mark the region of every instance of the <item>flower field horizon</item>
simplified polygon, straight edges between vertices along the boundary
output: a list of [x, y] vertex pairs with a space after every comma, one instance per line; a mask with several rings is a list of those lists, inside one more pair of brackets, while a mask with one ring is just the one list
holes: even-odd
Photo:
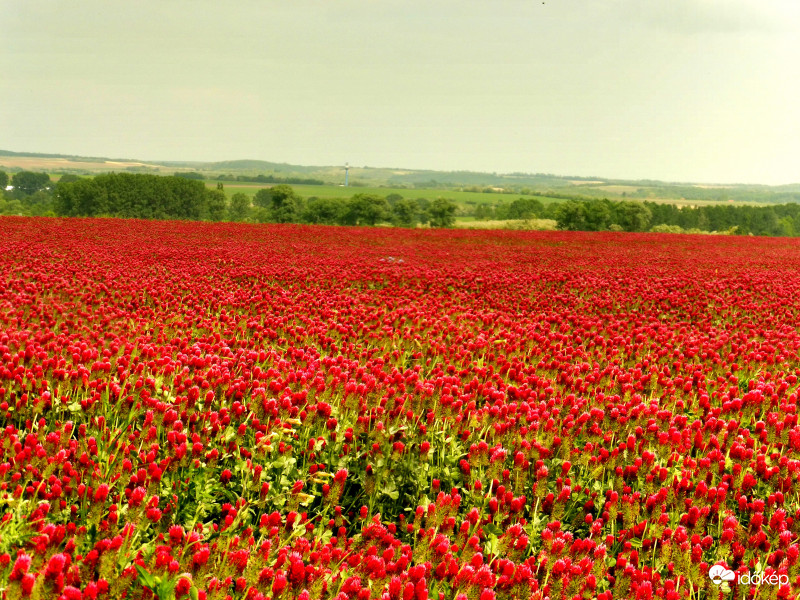
[[800, 591], [800, 426], [797, 413], [800, 367], [800, 241], [786, 238], [561, 232], [436, 230], [120, 220], [3, 217], [0, 228], [0, 598], [125, 599], [370, 600], [795, 599]]

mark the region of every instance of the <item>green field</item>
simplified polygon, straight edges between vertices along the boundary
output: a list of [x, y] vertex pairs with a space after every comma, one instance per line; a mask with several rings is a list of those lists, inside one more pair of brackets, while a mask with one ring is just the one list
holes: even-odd
[[[292, 187], [303, 197], [348, 198], [357, 192], [372, 193], [384, 196], [395, 193], [407, 198], [450, 198], [462, 207], [473, 207], [479, 204], [501, 205], [520, 197], [534, 197], [545, 203], [562, 202], [551, 195], [581, 198], [607, 198], [614, 201], [629, 200], [671, 204], [683, 207], [697, 207], [728, 204], [745, 205], [800, 203], [800, 184], [773, 186], [750, 184], [730, 184], [665, 182], [652, 180], [627, 180], [598, 177], [563, 176], [539, 173], [486, 173], [466, 171], [442, 171], [350, 166], [350, 188], [332, 183], [321, 185], [297, 185]], [[239, 176], [271, 175], [277, 178], [302, 178], [342, 183], [344, 179], [343, 166], [312, 166], [254, 160], [240, 160], [216, 162], [158, 162], [119, 158], [88, 157], [54, 154], [28, 154], [0, 149], [0, 169], [12, 174], [22, 170], [47, 172], [54, 176], [65, 173], [87, 176], [108, 172], [152, 173], [157, 174], [192, 173], [208, 178], [207, 184], [215, 188], [218, 176], [230, 180], [223, 181], [228, 197], [239, 191], [251, 196], [269, 183], [231, 181]], [[498, 189], [516, 189], [520, 193], [501, 193]]]
[[477, 220], [473, 217], [464, 216], [462, 217], [457, 217], [454, 227], [459, 229], [504, 230], [527, 230], [554, 231], [557, 227], [557, 222], [552, 219], [535, 219], [521, 220], [517, 219], [507, 220]]
[[[387, 196], [391, 194], [397, 194], [405, 198], [425, 198], [431, 200], [441, 197], [447, 198], [460, 205], [495, 204], [512, 201], [520, 197], [537, 198], [544, 204], [556, 202], [561, 202], [561, 200], [543, 196], [502, 193], [487, 193], [449, 190], [443, 189], [372, 187], [349, 187], [330, 185], [291, 185], [295, 192], [305, 198], [315, 197], [324, 198], [346, 199], [360, 193]], [[206, 185], [211, 188], [215, 188], [218, 183], [222, 183], [227, 196], [240, 192], [252, 196], [260, 189], [271, 187], [271, 184], [217, 181], [206, 181]]]
[[[450, 190], [437, 188], [409, 188], [375, 187], [324, 185], [290, 185], [301, 196], [307, 199], [313, 197], [324, 198], [347, 199], [358, 193], [373, 194], [386, 197], [391, 194], [397, 194], [403, 197], [416, 199], [423, 198], [430, 200], [443, 197], [451, 200], [461, 207], [473, 207], [480, 204], [497, 205], [512, 201], [519, 198], [536, 198], [544, 204], [559, 203], [565, 200], [536, 194], [492, 193], [469, 191]], [[726, 204], [731, 202], [714, 200], [674, 198], [651, 196], [645, 198], [628, 196], [627, 198], [621, 195], [621, 191], [627, 191], [626, 186], [605, 186], [605, 188], [593, 188], [585, 186], [581, 189], [567, 190], [572, 193], [587, 198], [607, 198], [617, 201], [623, 200], [646, 201], [692, 207]], [[221, 182], [228, 197], [240, 192], [252, 197], [260, 189], [270, 187], [275, 184], [206, 180], [206, 185], [210, 188], [214, 188]], [[762, 205], [762, 203], [749, 201], [737, 201], [736, 205]]]

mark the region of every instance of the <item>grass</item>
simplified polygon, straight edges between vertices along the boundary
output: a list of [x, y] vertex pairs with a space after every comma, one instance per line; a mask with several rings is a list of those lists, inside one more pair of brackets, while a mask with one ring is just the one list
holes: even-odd
[[0, 161], [0, 170], [17, 169], [41, 172], [73, 172], [86, 174], [90, 173], [94, 174], [113, 171], [124, 172], [129, 168], [142, 169], [146, 172], [151, 172], [163, 174], [170, 174], [178, 169], [136, 161], [108, 161], [85, 158], [56, 158], [13, 156], [1, 156]]
[[[534, 195], [486, 193], [424, 188], [415, 189], [380, 187], [349, 187], [330, 185], [291, 185], [295, 192], [305, 198], [315, 197], [324, 198], [345, 199], [359, 193], [372, 194], [387, 196], [391, 194], [397, 194], [405, 198], [411, 198], [415, 199], [424, 198], [431, 200], [441, 197], [448, 198], [461, 205], [494, 204], [509, 202], [522, 197], [536, 198], [544, 203], [561, 202], [557, 199]], [[252, 196], [260, 189], [272, 186], [268, 184], [241, 182], [223, 182], [224, 190], [228, 196], [240, 192]], [[216, 188], [218, 181], [206, 181], [206, 185], [211, 188]]]
[[[510, 203], [519, 198], [536, 198], [544, 204], [561, 203], [565, 200], [536, 194], [506, 193], [490, 193], [432, 188], [412, 188], [344, 186], [340, 185], [292, 185], [293, 189], [304, 198], [316, 197], [320, 198], [347, 199], [358, 193], [375, 194], [384, 197], [395, 193], [405, 198], [433, 200], [440, 197], [450, 199], [463, 210], [470, 212], [478, 205], [498, 205]], [[589, 199], [606, 197], [613, 201], [651, 202], [675, 205], [679, 207], [695, 207], [727, 204], [761, 206], [766, 204], [762, 202], [736, 200], [735, 204], [727, 201], [708, 199], [693, 199], [658, 197], [641, 197], [634, 195], [638, 187], [621, 184], [596, 185], [592, 182], [587, 182], [568, 190], [558, 190], [567, 193], [573, 193]], [[42, 169], [49, 172], [52, 181], [57, 182], [65, 171], [76, 171], [79, 164], [89, 166], [97, 174], [110, 171], [125, 172], [127, 166], [143, 165], [143, 163], [127, 163], [117, 162], [95, 163], [70, 161], [63, 159], [39, 159], [11, 157], [0, 157], [0, 171], [4, 160], [13, 163], [6, 166], [36, 170]], [[236, 182], [213, 180], [204, 180], [207, 187], [216, 188], [218, 183], [222, 183], [229, 198], [236, 193], [244, 193], [252, 198], [259, 190], [274, 185], [255, 182]], [[158, 167], [162, 174], [171, 174], [184, 169], [169, 167]]]
[[[395, 193], [405, 198], [424, 198], [431, 200], [441, 197], [448, 198], [460, 206], [473, 208], [479, 204], [496, 205], [512, 202], [519, 198], [536, 198], [544, 204], [561, 203], [565, 200], [533, 194], [488, 193], [430, 188], [416, 188], [366, 187], [327, 185], [290, 185], [301, 197], [308, 198], [312, 197], [323, 198], [346, 199], [358, 193], [375, 194], [384, 197]], [[630, 191], [629, 186], [606, 186], [605, 194], [600, 194], [588, 186], [574, 191], [588, 198], [597, 198], [606, 197], [614, 201], [646, 201], [690, 207], [730, 204], [725, 201], [651, 197], [645, 198], [618, 195], [625, 191]], [[206, 180], [206, 185], [210, 188], [216, 188], [218, 183], [222, 183], [225, 191], [229, 197], [236, 193], [243, 193], [252, 197], [261, 189], [274, 185], [254, 182], [231, 182], [212, 180]], [[761, 206], [763, 203], [736, 201], [736, 205], [750, 205]]]
[[556, 221], [551, 219], [508, 220], [476, 220], [472, 218], [460, 218], [456, 220], [455, 227], [461, 229], [502, 230], [500, 229], [515, 230], [533, 230], [552, 231], [556, 230]]

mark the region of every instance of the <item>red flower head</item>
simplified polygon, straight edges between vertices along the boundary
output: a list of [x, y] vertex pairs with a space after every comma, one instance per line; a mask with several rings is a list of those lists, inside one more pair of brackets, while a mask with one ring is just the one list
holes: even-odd
[[288, 581], [286, 577], [283, 572], [279, 572], [275, 577], [273, 581], [272, 590], [273, 595], [276, 596], [280, 595], [283, 591], [287, 587]]
[[93, 497], [95, 503], [104, 503], [109, 495], [109, 486], [104, 483], [98, 486], [94, 494], [94, 499]]

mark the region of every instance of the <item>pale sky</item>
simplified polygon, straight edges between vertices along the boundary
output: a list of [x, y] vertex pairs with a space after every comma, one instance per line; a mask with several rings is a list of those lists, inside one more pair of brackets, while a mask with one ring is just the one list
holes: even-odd
[[229, 3], [200, 0], [35, 0], [0, 0], [0, 149], [156, 160], [229, 160], [246, 158], [303, 164], [520, 172], [719, 183], [800, 183], [800, 2], [793, 0], [239, 0]]

